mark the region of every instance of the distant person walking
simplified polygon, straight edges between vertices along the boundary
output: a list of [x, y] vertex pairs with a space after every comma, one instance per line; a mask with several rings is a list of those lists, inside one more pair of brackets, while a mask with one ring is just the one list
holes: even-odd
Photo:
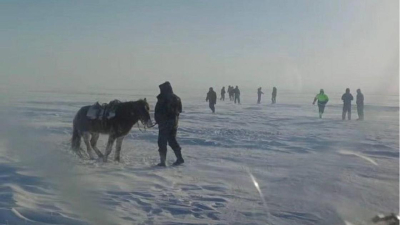
[[257, 104], [260, 104], [261, 100], [261, 95], [265, 93], [262, 92], [262, 88], [260, 86], [257, 91], [258, 97]]
[[211, 88], [210, 86], [209, 91], [207, 94], [206, 101], [209, 102], [209, 106], [212, 111], [212, 113], [215, 113], [215, 105], [217, 100], [217, 96], [215, 91], [214, 91], [212, 87]]
[[231, 92], [231, 86], [229, 85], [227, 89], [227, 93], [228, 93], [229, 100], [231, 100], [231, 95], [230, 90]]
[[359, 116], [358, 120], [364, 120], [364, 95], [362, 94], [360, 89], [357, 89], [357, 95], [356, 100], [357, 108], [358, 118]]
[[346, 114], [347, 112], [348, 120], [351, 120], [351, 102], [353, 99], [353, 97], [351, 93], [349, 88], [347, 88], [345, 93], [342, 96], [343, 105], [342, 120], [345, 120]]
[[276, 103], [277, 89], [276, 87], [273, 87], [272, 98], [271, 97], [272, 103], [273, 104], [275, 104]]
[[232, 101], [234, 100], [233, 94], [234, 95], [233, 91], [234, 92], [233, 88], [234, 90], [233, 86], [229, 86], [228, 91], [229, 97], [231, 102]]
[[313, 104], [313, 106], [318, 99], [319, 116], [319, 118], [322, 118], [322, 113], [323, 115], [324, 111], [326, 105], [329, 100], [328, 96], [325, 94], [323, 89], [321, 89], [319, 95], [318, 93], [314, 99]]
[[240, 91], [237, 85], [236, 87], [233, 91], [234, 97], [234, 101], [236, 105], [236, 103], [240, 104]]
[[220, 100], [224, 101], [225, 100], [225, 96], [226, 90], [225, 92], [225, 88], [224, 86], [221, 90], [221, 96]]
[[166, 167], [165, 160], [166, 162], [167, 147], [167, 143], [172, 148], [175, 154], [177, 159], [175, 163], [173, 163], [174, 166], [184, 163], [184, 160], [181, 153], [181, 148], [176, 139], [178, 124], [179, 116], [182, 111], [182, 106], [181, 99], [176, 95], [173, 92], [171, 84], [168, 82], [159, 85], [160, 93], [157, 97], [158, 100], [155, 107], [155, 119], [158, 124], [159, 130], [158, 142], [160, 158], [160, 162], [158, 166]]

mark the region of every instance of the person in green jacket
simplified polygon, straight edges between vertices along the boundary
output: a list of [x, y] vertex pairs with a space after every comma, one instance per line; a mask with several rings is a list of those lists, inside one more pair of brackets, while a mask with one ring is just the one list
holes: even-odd
[[321, 89], [319, 95], [318, 93], [314, 99], [313, 104], [313, 106], [318, 99], [319, 116], [319, 118], [322, 118], [322, 113], [323, 115], [324, 111], [326, 105], [329, 100], [328, 96], [325, 94], [323, 89]]

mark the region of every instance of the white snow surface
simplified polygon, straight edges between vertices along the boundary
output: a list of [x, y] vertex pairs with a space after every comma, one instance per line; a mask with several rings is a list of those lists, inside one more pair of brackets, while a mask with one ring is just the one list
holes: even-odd
[[[122, 162], [91, 160], [81, 160], [69, 150], [73, 117], [80, 107], [97, 102], [107, 102], [114, 99], [131, 100], [147, 97], [153, 111], [157, 94], [148, 91], [122, 90], [75, 92], [54, 91], [13, 93], [5, 92], [1, 95], [0, 152], [0, 224], [222, 224], [346, 224], [363, 224], [378, 213], [399, 212], [399, 113], [398, 96], [374, 96], [366, 94], [365, 121], [356, 121], [357, 115], [354, 101], [352, 121], [341, 121], [341, 94], [328, 94], [331, 100], [328, 105], [323, 119], [318, 119], [317, 107], [311, 104], [314, 94], [278, 93], [277, 105], [270, 105], [269, 94], [264, 94], [262, 104], [256, 105], [256, 90], [242, 91], [242, 105], [236, 105], [228, 101], [216, 103], [216, 114], [212, 114], [205, 100], [205, 93], [175, 90], [182, 98], [184, 110], [180, 117], [178, 140], [182, 147], [185, 164], [177, 167], [158, 168], [157, 127], [142, 132], [135, 126], [124, 141], [121, 154]], [[107, 137], [103, 135], [99, 142], [100, 150], [104, 151]], [[170, 148], [168, 154], [168, 165], [172, 164], [176, 158]]]

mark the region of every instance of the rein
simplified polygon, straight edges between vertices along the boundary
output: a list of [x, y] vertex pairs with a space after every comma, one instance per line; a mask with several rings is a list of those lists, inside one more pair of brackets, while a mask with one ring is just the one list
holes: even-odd
[[[140, 128], [139, 123], [138, 121], [137, 125], [139, 130], [143, 133], [146, 131], [146, 126], [143, 122], [143, 121], [140, 120], [140, 121], [142, 124], [144, 128], [143, 127], [144, 131]], [[147, 126], [147, 128], [151, 128], [157, 125], [157, 123], [152, 124], [151, 126]]]
[[151, 128], [157, 125], [159, 123], [154, 123], [154, 124], [148, 127], [149, 128]]

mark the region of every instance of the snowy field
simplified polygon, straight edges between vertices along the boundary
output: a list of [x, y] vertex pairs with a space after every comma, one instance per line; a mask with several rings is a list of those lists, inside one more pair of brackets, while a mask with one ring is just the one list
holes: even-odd
[[[207, 88], [202, 92], [187, 92], [177, 89], [176, 93], [182, 97], [184, 110], [181, 116], [178, 140], [182, 145], [185, 164], [178, 167], [158, 168], [157, 129], [152, 128], [143, 133], [135, 126], [123, 143], [121, 164], [112, 161], [108, 163], [79, 159], [68, 149], [73, 117], [81, 106], [92, 104], [96, 101], [107, 102], [114, 99], [131, 100], [147, 97], [153, 110], [158, 92], [110, 91], [76, 92], [2, 92], [0, 114], [0, 224], [97, 224], [274, 224], [278, 225], [313, 224], [341, 225], [348, 221], [354, 224], [362, 224], [378, 213], [399, 212], [399, 117], [398, 96], [373, 96], [366, 93], [365, 122], [356, 121], [356, 108], [353, 104], [353, 121], [341, 121], [341, 93], [333, 94], [327, 93], [331, 99], [323, 119], [319, 120], [316, 106], [312, 106], [313, 94], [281, 94], [278, 89], [278, 105], [269, 105], [270, 91], [264, 97], [261, 105], [256, 104], [256, 90], [242, 91], [242, 105], [235, 105], [230, 101], [216, 103], [216, 115], [211, 114], [205, 99]], [[102, 136], [99, 142], [100, 150], [105, 151], [106, 136]], [[169, 148], [168, 153], [168, 164], [172, 164], [176, 158]]]

